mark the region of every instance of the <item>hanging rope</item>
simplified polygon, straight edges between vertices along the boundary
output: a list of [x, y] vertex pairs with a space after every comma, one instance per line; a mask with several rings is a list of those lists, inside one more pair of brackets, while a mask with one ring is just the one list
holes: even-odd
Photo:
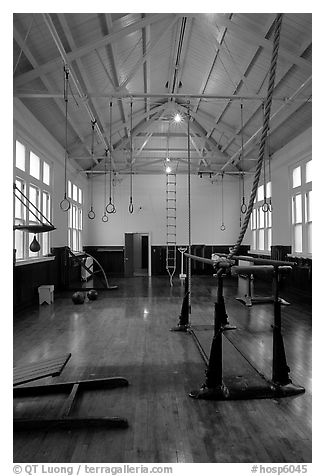
[[107, 189], [107, 161], [108, 149], [106, 149], [105, 150], [104, 169], [105, 169], [104, 176], [104, 213], [102, 217], [102, 221], [105, 222], [109, 221], [108, 220], [108, 217], [106, 213], [106, 209], [105, 207], [106, 203]]
[[[242, 164], [241, 167], [243, 171], [244, 166], [244, 147], [243, 126], [243, 122], [244, 124], [243, 117], [243, 104], [242, 101], [240, 105], [241, 107], [241, 160]], [[240, 209], [242, 214], [245, 214], [247, 211], [247, 206], [245, 202], [245, 191], [244, 176], [244, 172], [242, 172], [241, 176], [242, 186], [242, 200], [241, 207]]]
[[[91, 198], [91, 205], [90, 210], [88, 213], [88, 218], [90, 219], [94, 219], [96, 215], [93, 209], [93, 169], [91, 169], [91, 180], [90, 184]], [[96, 121], [95, 119], [93, 122], [92, 120], [92, 134], [91, 153], [92, 158], [94, 161], [94, 137]]]
[[[188, 167], [187, 173], [188, 185], [188, 253], [191, 254], [191, 168], [190, 145], [190, 107], [188, 103], [187, 110], [187, 147], [188, 159], [187, 163]], [[188, 278], [188, 310], [189, 316], [191, 313], [191, 289], [192, 285], [191, 280], [191, 258], [188, 258], [188, 268], [187, 272]]]
[[267, 134], [269, 126], [271, 107], [275, 81], [276, 70], [280, 38], [280, 33], [283, 14], [278, 14], [276, 18], [272, 55], [268, 88], [264, 114], [263, 127], [261, 137], [257, 164], [253, 184], [248, 207], [237, 241], [234, 246], [230, 251], [228, 258], [230, 259], [235, 255], [236, 255], [241, 244], [247, 229], [252, 211], [257, 191], [259, 181], [264, 158], [264, 154]]
[[67, 158], [68, 154], [67, 150], [68, 134], [68, 96], [69, 74], [69, 70], [67, 66], [64, 66], [64, 90], [65, 112], [65, 149], [64, 172], [64, 197], [60, 204], [60, 208], [65, 212], [69, 210], [71, 206], [70, 202], [67, 197]]
[[[267, 147], [268, 140], [266, 140], [266, 147], [265, 146], [263, 165], [263, 191], [264, 195], [262, 209], [263, 212], [266, 213], [269, 211], [269, 204], [268, 204], [266, 195], [267, 195], [266, 167], [266, 163]], [[263, 117], [264, 115], [264, 102], [263, 104]], [[267, 133], [267, 137], [266, 139], [268, 138], [268, 130]]]
[[[268, 148], [267, 146], [268, 154], [268, 169], [269, 181], [272, 188], [271, 166], [271, 162], [270, 145], [270, 129], [268, 132]], [[273, 210], [272, 203], [271, 194], [270, 192], [269, 203], [269, 211], [272, 212]], [[271, 193], [271, 190], [270, 191]]]
[[224, 176], [224, 172], [222, 172], [221, 179], [221, 207], [222, 223], [220, 227], [221, 231], [225, 231], [226, 228], [224, 224], [224, 190], [223, 186]]
[[112, 101], [110, 101], [110, 173], [109, 192], [109, 202], [106, 206], [106, 209], [107, 213], [112, 214], [110, 213], [115, 213], [115, 207], [112, 201]]
[[129, 213], [133, 214], [134, 209], [133, 202], [133, 168], [132, 170], [133, 163], [133, 154], [132, 133], [132, 119], [133, 115], [132, 113], [133, 103], [131, 98], [130, 109], [130, 159], [130, 194], [129, 209]]

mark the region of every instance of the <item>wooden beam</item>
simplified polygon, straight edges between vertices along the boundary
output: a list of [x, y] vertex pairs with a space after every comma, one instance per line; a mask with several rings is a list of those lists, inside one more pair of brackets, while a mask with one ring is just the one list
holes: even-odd
[[[174, 14], [159, 13], [157, 14], [148, 15], [146, 18], [114, 31], [100, 39], [75, 49], [69, 53], [67, 53], [67, 62], [70, 63], [74, 60], [90, 53], [95, 50], [117, 41], [126, 36], [146, 26], [168, 18], [170, 19], [174, 18]], [[40, 65], [32, 71], [25, 73], [17, 77], [14, 81], [15, 87], [21, 86], [40, 76], [41, 73], [46, 74], [56, 70], [62, 66], [62, 62], [61, 58], [57, 58], [42, 65]]]

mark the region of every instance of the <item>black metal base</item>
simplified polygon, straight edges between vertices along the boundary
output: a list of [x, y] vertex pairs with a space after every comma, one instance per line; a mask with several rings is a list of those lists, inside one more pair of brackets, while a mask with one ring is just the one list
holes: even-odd
[[189, 395], [191, 397], [196, 399], [213, 400], [238, 400], [282, 398], [301, 394], [305, 392], [305, 388], [290, 383], [283, 385], [277, 385], [262, 379], [260, 384], [249, 385], [246, 379], [237, 378], [229, 379], [226, 386], [224, 383], [220, 386], [209, 388], [204, 384], [199, 390], [192, 390]]
[[278, 384], [273, 386], [274, 396], [274, 397], [279, 398], [292, 396], [301, 394], [305, 392], [305, 388], [294, 384], [291, 382], [289, 383], [284, 385], [280, 385]]
[[227, 387], [223, 384], [213, 388], [209, 388], [205, 385], [204, 385], [198, 390], [192, 390], [189, 394], [190, 397], [195, 399], [214, 400], [224, 400], [228, 399], [229, 395], [229, 391]]

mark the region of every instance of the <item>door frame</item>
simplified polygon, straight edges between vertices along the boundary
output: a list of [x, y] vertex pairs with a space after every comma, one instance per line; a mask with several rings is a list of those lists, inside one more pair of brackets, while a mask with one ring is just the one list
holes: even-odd
[[[151, 253], [151, 243], [152, 239], [151, 238], [151, 232], [143, 231], [133, 231], [135, 232], [130, 232], [124, 233], [124, 247], [125, 245], [125, 236], [126, 234], [130, 235], [130, 234], [134, 235], [137, 234], [141, 236], [148, 236], [148, 277], [150, 277], [152, 276], [152, 272]], [[133, 254], [133, 249], [132, 252]]]

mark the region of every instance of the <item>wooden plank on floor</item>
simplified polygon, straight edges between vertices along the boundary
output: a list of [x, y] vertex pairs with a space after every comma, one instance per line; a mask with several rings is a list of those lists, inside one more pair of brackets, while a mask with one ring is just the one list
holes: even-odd
[[19, 385], [45, 377], [50, 376], [56, 376], [60, 374], [67, 363], [71, 356], [71, 352], [60, 357], [49, 359], [36, 363], [28, 364], [23, 366], [17, 367], [13, 369], [13, 386]]

